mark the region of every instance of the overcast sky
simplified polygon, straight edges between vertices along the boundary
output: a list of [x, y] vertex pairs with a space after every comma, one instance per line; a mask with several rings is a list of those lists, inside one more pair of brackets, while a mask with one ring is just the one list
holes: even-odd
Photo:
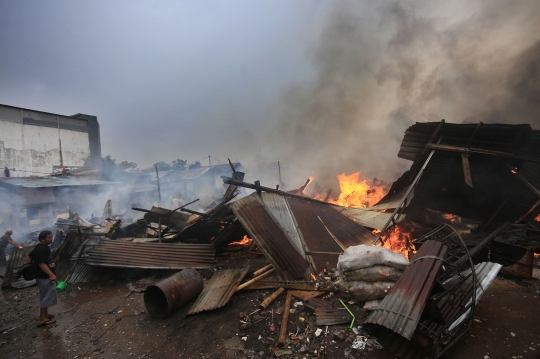
[[0, 103], [66, 115], [83, 113], [97, 116], [101, 129], [102, 154], [138, 163], [140, 169], [161, 160], [185, 159], [192, 161], [211, 155], [225, 162], [228, 157], [260, 171], [278, 160], [283, 164], [284, 176], [301, 185], [306, 177], [335, 178], [339, 172], [359, 172], [392, 181], [411, 164], [396, 158], [404, 130], [415, 122], [431, 121], [529, 123], [540, 130], [540, 0], [398, 1], [132, 1], [24, 1], [0, 0]]

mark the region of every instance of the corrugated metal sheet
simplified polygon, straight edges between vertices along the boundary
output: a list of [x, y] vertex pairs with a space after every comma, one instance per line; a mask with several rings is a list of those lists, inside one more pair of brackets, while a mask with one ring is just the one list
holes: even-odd
[[434, 256], [442, 259], [446, 259], [448, 247], [439, 242], [429, 240], [424, 243], [402, 275], [378, 307], [366, 320], [365, 323], [381, 326], [387, 328], [409, 340], [411, 339], [420, 319], [422, 313], [428, 299], [435, 284], [435, 281], [444, 261], [431, 258], [422, 258], [426, 256]]
[[[392, 215], [392, 213], [379, 212], [368, 209], [360, 208], [355, 208], [333, 207], [335, 210], [353, 220], [363, 226], [380, 230], [382, 230]], [[402, 215], [397, 223], [401, 222], [406, 216]]]
[[205, 268], [212, 267], [215, 262], [215, 249], [213, 245], [209, 244], [189, 244], [167, 243], [142, 243], [122, 242], [111, 240], [101, 239], [97, 245], [89, 252], [85, 264], [94, 266], [133, 268], [162, 269]]
[[4, 288], [12, 287], [17, 288], [23, 288], [35, 284], [35, 280], [29, 281], [25, 281], [22, 275], [18, 280], [16, 277], [16, 271], [26, 263], [26, 256], [33, 250], [35, 246], [25, 247], [22, 250], [14, 249], [10, 252], [9, 258], [4, 276], [1, 287]]
[[319, 308], [315, 310], [316, 321], [316, 325], [334, 325], [346, 323], [351, 323], [352, 318], [345, 308], [327, 309]]
[[314, 298], [305, 303], [305, 305], [315, 311], [315, 310], [320, 309], [330, 310], [334, 309], [334, 307], [333, 303], [327, 300], [322, 299], [318, 298]]
[[278, 225], [279, 225], [292, 244], [300, 254], [302, 257], [307, 258], [303, 247], [304, 246], [300, 231], [292, 214], [292, 211], [289, 206], [285, 197], [274, 193], [262, 192], [261, 197], [266, 207], [276, 220]]
[[[326, 223], [321, 219], [312, 203], [301, 200], [288, 198], [288, 201], [300, 230], [303, 235], [306, 251], [310, 254], [312, 266], [316, 273], [322, 272], [325, 268], [330, 269], [336, 267], [339, 254], [344, 250], [341, 247], [336, 241], [333, 236], [326, 227]], [[334, 254], [325, 254], [327, 253], [336, 253]]]
[[225, 305], [230, 299], [249, 270], [248, 266], [237, 268], [221, 269], [215, 272], [210, 280], [206, 282], [202, 291], [197, 298], [195, 302], [188, 311], [188, 315], [219, 308]]
[[[311, 256], [314, 269], [317, 272], [321, 272], [325, 268], [329, 269], [337, 267], [338, 254], [342, 252], [344, 248], [361, 244], [371, 244], [375, 238], [373, 234], [356, 222], [334, 210], [331, 205], [329, 205], [292, 198], [286, 198], [289, 204], [304, 240], [306, 250]], [[337, 253], [335, 254], [325, 254], [316, 252]]]
[[[534, 140], [534, 133], [531, 137], [532, 130], [529, 124], [517, 125], [495, 124], [460, 124], [444, 123], [441, 128], [437, 136], [442, 138], [441, 144], [478, 148], [489, 150], [507, 152], [513, 152], [518, 145], [528, 148], [532, 151], [537, 151], [532, 144], [529, 144], [530, 140]], [[438, 122], [431, 122], [429, 123], [417, 123], [406, 130], [398, 155], [398, 157], [414, 161], [423, 150], [440, 123]]]
[[82, 245], [87, 238], [86, 235], [73, 232], [68, 232], [68, 233], [60, 246], [55, 252], [55, 273], [59, 281], [65, 281], [67, 277], [68, 277], [73, 265], [71, 262], [75, 254], [80, 250]]
[[300, 279], [307, 279], [309, 276], [309, 263], [298, 252], [291, 243], [264, 204], [256, 192], [235, 202], [231, 206], [232, 210], [256, 244], [280, 274], [287, 280]]
[[[436, 300], [438, 308], [444, 319], [444, 324], [436, 322], [432, 315], [426, 315], [416, 330], [411, 341], [389, 330], [381, 331], [375, 335], [379, 341], [390, 352], [401, 359], [414, 359], [437, 358], [450, 348], [454, 344], [468, 331], [468, 324], [467, 319], [472, 316], [470, 305], [472, 301], [473, 288], [471, 270], [468, 269], [444, 282], [445, 288], [451, 288], [455, 283], [457, 286]], [[492, 282], [500, 268], [499, 264], [487, 262], [475, 265], [475, 272], [479, 283], [476, 289], [476, 304], [480, 299], [482, 295]]]
[[149, 273], [149, 270], [145, 269], [121, 268], [115, 268], [90, 266], [83, 263], [79, 263], [73, 270], [65, 281], [70, 284], [83, 283], [98, 281], [105, 281], [119, 279], [123, 280], [139, 278]]
[[[478, 303], [485, 291], [491, 284], [502, 267], [503, 266], [497, 263], [488, 262], [485, 262], [475, 265], [475, 274], [479, 283], [476, 288], [476, 299], [475, 303]], [[451, 325], [449, 329], [451, 331], [463, 322], [467, 316], [471, 314], [472, 309], [468, 309], [470, 310], [464, 313], [455, 320]], [[471, 268], [461, 273], [461, 276], [466, 277], [471, 274]], [[466, 284], [472, 287], [472, 277]], [[473, 301], [471, 296], [466, 305]]]

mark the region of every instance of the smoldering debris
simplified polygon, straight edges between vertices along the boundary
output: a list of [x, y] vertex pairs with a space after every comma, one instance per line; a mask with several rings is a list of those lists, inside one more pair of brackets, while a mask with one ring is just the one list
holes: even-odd
[[[321, 337], [323, 326], [359, 330], [354, 324], [361, 324], [370, 338], [398, 357], [438, 357], [468, 333], [475, 306], [498, 274], [521, 280], [532, 280], [534, 253], [539, 248], [540, 184], [537, 168], [540, 164], [540, 135], [528, 125], [453, 124], [442, 121], [438, 123], [419, 123], [406, 130], [399, 156], [412, 161], [411, 168], [389, 188], [387, 195], [368, 208], [364, 199], [359, 200], [357, 208], [339, 206], [330, 198], [320, 199], [320, 189], [311, 197], [304, 191], [311, 179], [293, 192], [243, 181], [244, 176], [231, 165], [231, 177], [222, 177], [226, 186], [210, 208], [195, 207], [196, 199], [171, 209], [153, 205], [146, 208], [134, 206], [129, 210], [143, 214], [136, 220], [114, 213], [114, 201], [106, 202], [104, 216], [85, 219], [73, 212], [55, 224], [65, 234], [62, 243], [53, 253], [58, 279], [69, 284], [113, 279], [164, 278], [180, 270], [189, 270], [208, 279], [205, 288], [192, 293], [195, 301], [186, 312], [191, 315], [224, 307], [239, 292], [277, 288], [273, 300], [287, 295], [286, 308], [258, 308], [241, 316], [242, 327], [247, 328], [267, 319], [279, 315], [282, 323], [277, 343], [300, 342], [310, 336], [301, 337], [287, 329], [290, 319], [302, 324], [310, 314]], [[153, 301], [152, 310], [167, 315], [190, 303], [172, 301], [162, 308], [156, 308], [166, 302]], [[10, 256], [10, 275], [4, 281], [4, 287], [15, 287], [20, 256]], [[175, 292], [191, 291], [189, 281], [171, 279]], [[297, 300], [313, 311], [297, 313], [296, 308], [305, 308]], [[237, 199], [239, 190], [254, 191]], [[361, 184], [361, 191], [373, 191]]]

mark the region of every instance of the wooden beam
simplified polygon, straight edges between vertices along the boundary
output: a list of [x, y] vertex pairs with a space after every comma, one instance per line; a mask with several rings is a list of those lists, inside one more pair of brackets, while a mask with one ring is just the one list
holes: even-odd
[[507, 152], [496, 151], [484, 149], [476, 148], [471, 148], [463, 147], [448, 145], [444, 145], [432, 143], [428, 143], [425, 147], [435, 150], [463, 153], [472, 154], [488, 155], [505, 157], [517, 159], [536, 163], [540, 163], [540, 159], [529, 156], [522, 156]]
[[279, 337], [278, 342], [278, 344], [285, 344], [286, 339], [287, 335], [287, 327], [289, 316], [291, 303], [292, 299], [292, 295], [289, 293], [287, 293], [286, 301], [285, 303], [282, 320], [281, 324]]
[[473, 187], [472, 176], [471, 177], [470, 167], [467, 154], [465, 153], [461, 153], [462, 163], [463, 167], [464, 175], [465, 182], [468, 186]]

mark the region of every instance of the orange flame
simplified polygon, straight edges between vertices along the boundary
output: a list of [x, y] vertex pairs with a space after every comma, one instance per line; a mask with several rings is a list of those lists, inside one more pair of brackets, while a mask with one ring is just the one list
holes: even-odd
[[443, 214], [443, 217], [451, 222], [456, 222], [457, 217], [451, 214]]
[[412, 234], [415, 229], [406, 225], [398, 224], [397, 223], [389, 234], [385, 234], [377, 244], [378, 245], [391, 250], [394, 252], [402, 254], [404, 256], [409, 260], [411, 259], [416, 252], [412, 243]]
[[312, 273], [311, 274], [312, 281], [313, 279], [315, 281], [316, 280], [316, 276]]
[[249, 246], [252, 242], [253, 240], [246, 235], [245, 235], [242, 240], [230, 243], [229, 246]]
[[382, 185], [373, 185], [370, 180], [362, 177], [359, 171], [350, 175], [343, 173], [338, 176], [341, 192], [337, 200], [328, 200], [332, 203], [347, 207], [368, 207], [372, 206], [383, 198], [387, 192], [386, 186]]
[[540, 213], [538, 216], [534, 218], [534, 220], [540, 222]]

